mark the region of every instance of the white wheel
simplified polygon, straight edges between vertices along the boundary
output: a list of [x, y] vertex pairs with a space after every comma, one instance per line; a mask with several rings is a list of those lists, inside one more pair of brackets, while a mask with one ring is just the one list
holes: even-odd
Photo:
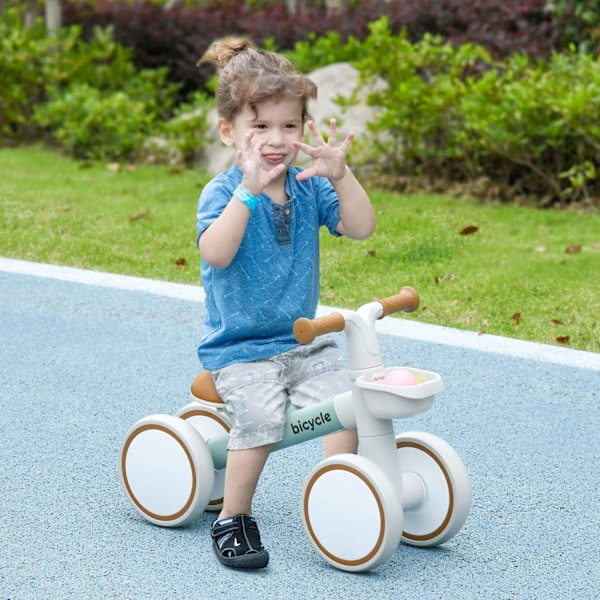
[[304, 526], [314, 546], [324, 559], [337, 568], [347, 571], [364, 571], [374, 568], [389, 558], [399, 545], [402, 528], [402, 506], [392, 482], [379, 467], [365, 457], [349, 454], [341, 454], [324, 460], [315, 467], [307, 479], [304, 490], [302, 512]]
[[120, 465], [121, 481], [127, 495], [136, 510], [147, 520], [157, 525], [171, 527], [187, 524], [203, 512], [209, 500], [214, 484], [214, 470], [212, 458], [206, 443], [192, 425], [179, 418], [169, 415], [152, 415], [137, 422], [129, 431], [121, 448]]
[[402, 539], [405, 543], [416, 546], [433, 546], [438, 545], [452, 538], [464, 524], [470, 510], [472, 496], [470, 480], [464, 464], [454, 449], [443, 440], [432, 434], [421, 432], [406, 432], [396, 436], [396, 443], [403, 477], [404, 519]]
[[[203, 439], [207, 442], [212, 439], [229, 433], [232, 425], [232, 421], [230, 416], [222, 410], [204, 406], [197, 402], [192, 402], [175, 413], [179, 418], [183, 419], [189, 423], [199, 432]], [[226, 468], [215, 470], [215, 483], [206, 510], [211, 511], [220, 511], [223, 505], [224, 485]]]

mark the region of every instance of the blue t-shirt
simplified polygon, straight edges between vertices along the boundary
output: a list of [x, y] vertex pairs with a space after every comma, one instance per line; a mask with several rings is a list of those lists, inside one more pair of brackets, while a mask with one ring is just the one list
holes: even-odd
[[[260, 193], [259, 204], [251, 215], [240, 247], [230, 266], [218, 270], [202, 260], [201, 267], [202, 284], [205, 290], [207, 316], [197, 353], [205, 369], [218, 369], [237, 362], [248, 362], [276, 355], [298, 345], [292, 334], [293, 322], [300, 317], [314, 318], [320, 292], [319, 263], [319, 228], [325, 225], [333, 235], [340, 220], [338, 196], [327, 178], [313, 177], [299, 183], [295, 178], [300, 169], [290, 166], [284, 187], [290, 199], [285, 206], [274, 204], [266, 193]], [[219, 174], [204, 187], [199, 200], [197, 215], [197, 237], [222, 213], [244, 176], [235, 164], [231, 169]]]

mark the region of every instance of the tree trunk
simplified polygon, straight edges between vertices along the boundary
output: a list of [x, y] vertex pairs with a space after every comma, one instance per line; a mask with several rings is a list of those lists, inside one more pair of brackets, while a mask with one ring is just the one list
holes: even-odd
[[285, 0], [286, 7], [288, 14], [293, 15], [297, 14], [298, 10], [298, 0]]
[[46, 0], [46, 28], [49, 34], [53, 36], [57, 35], [62, 25], [62, 21], [61, 0]]
[[23, 18], [23, 22], [25, 29], [34, 25], [38, 17], [38, 8], [36, 0], [26, 0], [25, 5], [25, 9]]
[[325, 0], [325, 4], [326, 10], [328, 15], [340, 14], [345, 5], [345, 0]]
[[[346, 7], [347, 0], [321, 0], [318, 3], [321, 7], [325, 7], [327, 14], [331, 15], [338, 14]], [[308, 2], [301, 0], [285, 0], [286, 7], [288, 14], [293, 15], [304, 12], [307, 4], [313, 5], [317, 3], [313, 2], [308, 3]]]

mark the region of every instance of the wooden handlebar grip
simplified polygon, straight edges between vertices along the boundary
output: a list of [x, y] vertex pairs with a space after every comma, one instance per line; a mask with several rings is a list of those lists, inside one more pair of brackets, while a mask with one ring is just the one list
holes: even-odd
[[381, 303], [383, 309], [383, 313], [380, 318], [393, 313], [401, 311], [408, 312], [413, 312], [419, 307], [419, 296], [416, 290], [408, 286], [406, 286], [401, 288], [400, 292], [396, 295], [381, 299], [376, 300]]
[[328, 315], [311, 320], [307, 318], [300, 318], [295, 321], [293, 328], [293, 333], [296, 340], [301, 344], [305, 345], [311, 343], [317, 336], [332, 332], [339, 332], [344, 330], [345, 324], [345, 320], [342, 314], [335, 312]]

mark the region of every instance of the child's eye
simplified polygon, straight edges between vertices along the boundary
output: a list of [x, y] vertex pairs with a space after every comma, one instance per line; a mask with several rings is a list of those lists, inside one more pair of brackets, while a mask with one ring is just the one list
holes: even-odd
[[296, 123], [289, 123], [285, 125], [285, 129], [292, 130], [297, 128], [298, 127]]
[[254, 128], [259, 130], [263, 130], [267, 128], [266, 124], [262, 123], [256, 123], [254, 126]]

